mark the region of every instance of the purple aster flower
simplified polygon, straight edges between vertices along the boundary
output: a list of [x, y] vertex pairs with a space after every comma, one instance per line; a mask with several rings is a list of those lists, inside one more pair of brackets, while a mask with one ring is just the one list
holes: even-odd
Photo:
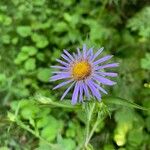
[[64, 50], [64, 53], [60, 56], [64, 59], [63, 60], [57, 59], [57, 61], [62, 65], [58, 66], [52, 66], [52, 68], [59, 69], [59, 71], [53, 72], [55, 74], [51, 77], [51, 81], [64, 80], [64, 81], [57, 85], [54, 89], [57, 89], [62, 87], [68, 85], [68, 87], [64, 93], [61, 98], [61, 101], [66, 96], [71, 89], [72, 88], [74, 88], [72, 96], [72, 104], [76, 104], [79, 100], [79, 102], [83, 102], [84, 98], [90, 99], [91, 96], [95, 97], [99, 102], [101, 99], [101, 92], [107, 94], [106, 90], [104, 90], [101, 86], [102, 84], [111, 86], [117, 83], [106, 78], [107, 77], [116, 77], [118, 73], [110, 72], [105, 72], [104, 69], [109, 68], [113, 68], [118, 66], [118, 63], [116, 63], [102, 64], [112, 58], [112, 55], [108, 55], [99, 59], [98, 58], [99, 54], [100, 55], [104, 48], [100, 48], [94, 55], [93, 51], [93, 47], [87, 50], [86, 45], [83, 45], [83, 48], [82, 53], [78, 48], [77, 50], [77, 54], [73, 53], [73, 55], [71, 55], [68, 51]]

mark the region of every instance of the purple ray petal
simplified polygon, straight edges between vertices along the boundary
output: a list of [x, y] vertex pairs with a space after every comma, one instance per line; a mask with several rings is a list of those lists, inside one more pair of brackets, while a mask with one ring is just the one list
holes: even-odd
[[66, 74], [70, 72], [66, 71], [68, 72], [58, 71], [54, 71], [51, 73], [56, 74]]
[[64, 66], [51, 66], [51, 68], [61, 69], [66, 70], [70, 69], [69, 68]]
[[75, 59], [73, 60], [77, 60], [78, 58], [77, 54], [73, 53], [73, 55]]
[[81, 80], [80, 84], [79, 88], [80, 86], [80, 92], [79, 101], [82, 102], [83, 100], [83, 82]]
[[85, 95], [88, 99], [90, 99], [90, 95], [89, 90], [86, 84], [87, 83], [83, 83], [83, 88]]
[[78, 56], [79, 58], [81, 55], [81, 53], [79, 48], [77, 48]]
[[102, 58], [98, 60], [93, 63], [95, 65], [97, 65], [110, 59], [114, 56], [112, 55], [107, 55], [109, 56], [102, 57]]
[[101, 100], [101, 96], [99, 92], [95, 87], [93, 84], [93, 81], [91, 80], [86, 80], [87, 84], [91, 91], [93, 95], [94, 96], [98, 99], [96, 100]]
[[101, 76], [95, 74], [93, 78], [94, 79], [97, 81], [98, 81], [103, 84], [107, 85], [111, 85], [109, 86], [116, 84], [116, 82], [112, 81]]
[[63, 74], [55, 75], [50, 78], [50, 81], [54, 81], [63, 79], [68, 78], [70, 78], [71, 77], [69, 73], [67, 74]]
[[92, 59], [94, 56], [93, 50], [89, 56], [89, 59], [87, 59], [91, 62], [93, 62]]
[[55, 60], [63, 65], [68, 67], [69, 65], [69, 64], [59, 59], [57, 59]]
[[70, 53], [68, 51], [64, 50], [64, 52], [73, 62], [74, 60], [74, 59]]
[[86, 56], [86, 44], [84, 44], [83, 47], [83, 57], [85, 60]]
[[119, 75], [117, 73], [109, 72], [94, 72], [96, 73], [103, 76], [106, 76], [115, 77]]
[[91, 55], [89, 56], [93, 55], [93, 47], [91, 48], [87, 51], [87, 56], [88, 56]]
[[70, 63], [73, 61], [69, 59], [66, 55], [63, 54], [60, 56]]
[[99, 85], [97, 83], [93, 82], [93, 85], [98, 89], [103, 92], [103, 93], [108, 94], [106, 90], [104, 89]]
[[61, 98], [62, 101], [64, 98], [70, 90], [74, 84], [76, 82], [73, 82], [67, 89], [64, 93]]
[[63, 82], [54, 87], [53, 90], [57, 89], [72, 82], [73, 82], [73, 79], [70, 79], [70, 80]]
[[92, 58], [91, 61], [94, 61], [99, 54], [100, 56], [100, 53], [104, 50], [103, 46], [102, 48], [100, 48]]
[[113, 64], [108, 64], [96, 67], [95, 66], [95, 70], [98, 70], [108, 68], [118, 67], [119, 65], [119, 63], [111, 63]]
[[78, 97], [79, 93], [79, 89], [80, 87], [78, 81], [75, 86], [74, 91], [72, 97], [72, 103], [74, 106], [77, 102]]

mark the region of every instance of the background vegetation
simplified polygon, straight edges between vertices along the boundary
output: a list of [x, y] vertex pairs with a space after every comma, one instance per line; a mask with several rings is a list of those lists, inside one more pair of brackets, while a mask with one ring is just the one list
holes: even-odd
[[[82, 47], [83, 42], [90, 46], [94, 46], [96, 50], [104, 45], [105, 49], [104, 54], [111, 54], [115, 55], [116, 62], [120, 62], [120, 66], [118, 70], [119, 76], [117, 79], [118, 84], [112, 89], [108, 89], [110, 96], [109, 101], [115, 101], [115, 97], [120, 97], [134, 102], [145, 107], [150, 107], [150, 26], [150, 6], [148, 0], [87, 0], [83, 1], [79, 0], [12, 0], [1, 0], [0, 3], [0, 103], [0, 150], [14, 149], [15, 150], [74, 150], [80, 145], [84, 138], [85, 120], [82, 110], [52, 107], [55, 102], [59, 102], [60, 94], [61, 96], [64, 90], [52, 91], [53, 85], [48, 80], [51, 75], [50, 65], [55, 64], [55, 59], [60, 57], [61, 52], [65, 48], [74, 53], [76, 47]], [[100, 124], [90, 142], [89, 149], [102, 150], [150, 150], [150, 111], [145, 111], [137, 110], [123, 106], [111, 105], [111, 119], [108, 115]]]

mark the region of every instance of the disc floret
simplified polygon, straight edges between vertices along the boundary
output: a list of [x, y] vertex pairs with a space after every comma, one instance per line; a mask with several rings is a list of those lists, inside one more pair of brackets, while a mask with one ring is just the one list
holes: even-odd
[[89, 75], [90, 77], [91, 71], [92, 71], [91, 66], [88, 61], [80, 61], [75, 63], [74, 63], [72, 67], [72, 75], [75, 80], [82, 80], [88, 77]]

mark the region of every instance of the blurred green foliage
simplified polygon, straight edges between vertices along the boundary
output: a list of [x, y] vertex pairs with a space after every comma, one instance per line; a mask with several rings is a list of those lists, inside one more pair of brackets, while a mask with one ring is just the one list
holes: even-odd
[[[36, 103], [36, 99], [35, 94], [38, 94], [49, 97], [52, 101], [59, 101], [60, 96], [64, 91], [52, 91], [53, 84], [48, 81], [51, 74], [51, 70], [49, 66], [56, 63], [55, 59], [60, 57], [62, 50], [66, 48], [73, 52], [76, 47], [81, 47], [84, 42], [90, 47], [94, 46], [96, 51], [101, 46], [105, 47], [104, 53], [109, 53], [115, 55], [116, 62], [120, 62], [120, 66], [118, 70], [119, 76], [117, 79], [118, 84], [112, 89], [107, 88], [111, 97], [119, 97], [133, 101], [147, 108], [150, 108], [150, 45], [150, 9], [149, 2], [145, 0], [142, 1], [138, 0], [129, 1], [113, 0], [88, 0], [82, 1], [68, 0], [64, 1], [50, 0], [2, 0], [0, 3], [0, 98], [1, 104], [0, 121], [0, 150], [14, 149], [18, 150], [22, 149], [27, 150], [31, 149], [42, 150], [74, 150], [82, 144], [86, 120], [83, 111], [79, 110], [62, 108], [54, 108], [44, 104], [47, 100], [42, 98], [43, 104]], [[120, 150], [146, 150], [150, 149], [150, 111], [133, 110], [133, 108], [121, 107], [112, 105], [111, 118], [108, 116], [102, 121], [95, 133], [90, 142], [89, 149]]]

